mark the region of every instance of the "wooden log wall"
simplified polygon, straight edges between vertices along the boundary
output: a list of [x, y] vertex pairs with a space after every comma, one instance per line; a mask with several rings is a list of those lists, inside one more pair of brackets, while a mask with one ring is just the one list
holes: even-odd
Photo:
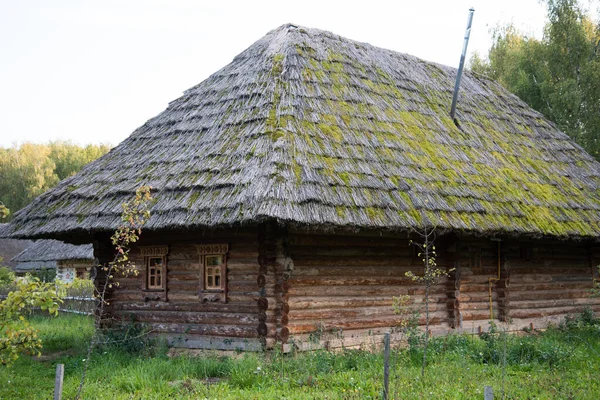
[[[113, 318], [129, 322], [132, 316], [138, 321], [149, 325], [155, 333], [164, 334], [175, 347], [208, 348], [227, 350], [262, 350], [257, 329], [259, 325], [259, 310], [257, 303], [261, 296], [257, 283], [259, 276], [257, 230], [246, 230], [199, 233], [179, 233], [159, 234], [143, 232], [139, 243], [132, 249], [130, 257], [140, 272], [146, 266], [138, 246], [168, 246], [166, 283], [167, 293], [166, 299], [155, 299], [142, 290], [142, 273], [137, 276], [115, 277], [120, 286], [110, 295], [110, 305], [107, 310]], [[199, 292], [201, 288], [200, 273], [201, 266], [196, 244], [227, 243], [229, 247], [227, 258], [227, 301], [200, 301]], [[105, 253], [96, 252], [100, 260], [108, 260], [112, 255], [104, 250], [107, 246], [98, 244], [97, 248]], [[274, 324], [274, 315], [260, 316], [266, 324]], [[263, 291], [264, 296], [274, 296], [272, 285]]]
[[293, 269], [293, 264], [287, 255], [287, 237], [286, 230], [273, 222], [259, 225], [258, 242], [258, 249], [259, 275], [257, 281], [260, 297], [258, 302], [259, 312], [259, 320], [258, 333], [264, 348], [272, 348], [275, 343], [286, 343], [289, 335], [287, 326], [288, 320], [288, 306], [287, 281], [289, 277], [289, 270]]
[[458, 249], [457, 257], [459, 261], [456, 265], [457, 272], [460, 276], [460, 284], [458, 288], [456, 298], [459, 304], [460, 320], [457, 326], [466, 329], [472, 328], [474, 320], [479, 327], [481, 321], [490, 320], [490, 299], [489, 290], [491, 281], [492, 287], [492, 314], [494, 319], [498, 319], [498, 309], [499, 301], [497, 288], [498, 268], [498, 242], [483, 239], [469, 238], [461, 238], [457, 245]]
[[589, 244], [573, 242], [569, 243], [545, 241], [507, 241], [505, 245], [506, 257], [510, 264], [510, 282], [507, 286], [510, 290], [509, 296], [510, 300], [507, 316], [510, 320], [534, 321], [543, 325], [548, 321], [556, 322], [566, 315], [580, 313], [585, 307], [589, 307], [600, 313], [600, 299], [590, 298], [590, 290], [593, 286], [593, 281], [595, 272], [594, 249]]
[[[296, 233], [288, 235], [289, 253], [294, 265], [288, 284], [289, 305], [288, 328], [294, 345], [302, 349], [318, 346], [354, 346], [367, 344], [392, 328], [399, 327], [408, 316], [394, 314], [393, 296], [410, 295], [411, 307], [421, 312], [421, 323], [424, 323], [424, 287], [404, 275], [409, 271], [419, 274], [423, 272], [423, 266], [408, 238], [373, 236], [340, 236]], [[430, 301], [430, 311], [431, 323], [438, 328], [448, 329], [446, 282], [443, 278], [440, 283], [431, 288]]]
[[[398, 329], [415, 309], [421, 314], [419, 324], [424, 324], [424, 286], [406, 277], [406, 271], [423, 274], [423, 263], [406, 235], [356, 234], [318, 234], [286, 229], [274, 223], [265, 223], [256, 228], [186, 233], [143, 233], [139, 246], [168, 246], [165, 296], [153, 300], [142, 289], [141, 276], [118, 277], [119, 286], [110, 291], [106, 316], [128, 321], [132, 315], [138, 321], [149, 324], [155, 332], [165, 334], [174, 346], [198, 348], [259, 350], [281, 344], [284, 350], [326, 347], [377, 345], [385, 332], [392, 332], [392, 339], [402, 337]], [[496, 241], [462, 235], [447, 235], [436, 238], [437, 262], [440, 267], [455, 270], [430, 289], [430, 322], [433, 333], [446, 333], [452, 329], [467, 331], [487, 327], [490, 316], [490, 286], [492, 318], [523, 328], [533, 321], [537, 326], [580, 311], [588, 305], [600, 313], [600, 299], [588, 298], [595, 279], [599, 279], [600, 247], [587, 243], [510, 240]], [[201, 301], [199, 295], [201, 266], [196, 244], [228, 243], [226, 301]], [[98, 237], [95, 244], [95, 256], [104, 264], [113, 259], [108, 237]], [[403, 315], [394, 313], [393, 296], [410, 295], [410, 305]], [[135, 247], [130, 256], [140, 269], [145, 267], [140, 251]], [[104, 276], [101, 270], [95, 280], [102, 285]]]

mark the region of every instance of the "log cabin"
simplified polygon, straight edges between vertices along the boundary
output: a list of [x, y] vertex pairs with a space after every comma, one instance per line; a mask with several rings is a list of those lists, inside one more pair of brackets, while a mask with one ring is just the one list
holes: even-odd
[[46, 270], [55, 270], [56, 280], [66, 283], [71, 283], [75, 278], [84, 279], [90, 278], [90, 274], [95, 262], [93, 253], [93, 246], [89, 244], [75, 245], [55, 240], [47, 239], [32, 241], [25, 249], [10, 260], [14, 265], [13, 270], [18, 275], [24, 275], [28, 273], [34, 273]]
[[142, 185], [152, 186], [151, 216], [130, 255], [141, 274], [121, 277], [109, 295], [108, 316], [128, 321], [132, 316], [168, 337], [173, 346], [221, 350], [358, 346], [378, 341], [385, 332], [395, 332], [403, 320], [392, 308], [392, 297], [408, 294], [412, 307], [422, 311], [424, 288], [407, 278], [406, 272], [423, 273], [423, 263], [411, 243], [423, 229], [435, 230], [438, 266], [454, 270], [431, 289], [431, 321], [434, 334], [486, 328], [490, 319], [518, 328], [555, 322], [586, 307], [600, 311], [600, 301], [589, 297], [600, 261], [600, 164], [546, 118], [491, 79], [467, 71], [463, 77], [455, 120], [449, 116], [456, 69], [340, 37], [328, 32], [288, 24], [275, 29], [234, 58], [232, 62], [170, 103], [165, 111], [146, 122], [110, 152], [38, 198], [14, 216], [9, 235], [20, 238], [52, 238], [74, 243], [93, 242], [95, 257], [104, 265], [114, 257], [109, 235], [121, 224], [121, 206]]

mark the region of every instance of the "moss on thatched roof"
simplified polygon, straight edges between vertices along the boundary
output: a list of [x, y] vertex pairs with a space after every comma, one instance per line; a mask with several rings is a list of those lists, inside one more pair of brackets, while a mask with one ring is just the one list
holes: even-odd
[[55, 240], [37, 240], [20, 253], [10, 260], [17, 263], [34, 262], [60, 261], [77, 260], [85, 260], [94, 261], [93, 248], [92, 244], [82, 245], [74, 245]]
[[236, 57], [234, 61], [172, 102], [164, 112], [146, 122], [116, 148], [40, 197], [13, 218], [13, 235], [28, 237], [62, 235], [116, 229], [122, 204], [142, 184], [152, 185], [156, 199], [148, 229], [198, 228], [249, 224], [272, 218], [311, 227], [343, 227], [355, 229], [407, 229], [426, 225], [471, 232], [590, 237], [600, 237], [600, 165], [544, 117], [495, 82], [468, 72], [463, 77], [457, 113], [458, 128], [449, 116], [456, 69], [350, 40], [323, 31], [286, 25], [271, 32]]

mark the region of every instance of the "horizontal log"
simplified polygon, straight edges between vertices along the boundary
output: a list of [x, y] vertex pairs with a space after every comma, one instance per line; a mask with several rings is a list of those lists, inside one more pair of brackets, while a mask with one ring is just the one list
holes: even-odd
[[[460, 313], [463, 321], [485, 321], [490, 319], [489, 304], [487, 308], [482, 308], [479, 310], [469, 310], [461, 311]], [[495, 306], [493, 312], [494, 317], [496, 317], [498, 310]]]
[[190, 302], [180, 302], [174, 301], [170, 295], [170, 301], [166, 302], [133, 302], [129, 303], [119, 302], [115, 303], [115, 310], [122, 310], [167, 311], [194, 312], [209, 312], [238, 313], [255, 314], [259, 311], [256, 303], [251, 304], [243, 303], [217, 303], [199, 302], [197, 298]]
[[524, 309], [547, 308], [563, 307], [572, 306], [584, 306], [600, 305], [600, 299], [596, 298], [578, 298], [558, 299], [554, 298], [556, 299], [542, 300], [537, 299], [532, 301], [523, 301], [515, 300], [511, 299], [511, 308], [516, 309]]
[[[289, 314], [289, 318], [294, 324], [300, 321], [313, 320], [327, 320], [343, 318], [350, 320], [369, 317], [378, 318], [388, 316], [392, 317], [396, 315], [392, 306], [385, 307], [344, 308], [322, 309], [298, 310], [292, 310]], [[437, 303], [430, 303], [429, 308], [431, 312], [439, 311], [444, 312], [447, 310], [445, 301]], [[423, 311], [425, 304], [416, 304], [409, 309]]]
[[525, 283], [520, 284], [513, 281], [515, 280], [511, 280], [510, 287], [511, 291], [525, 291], [544, 290], [585, 291], [589, 290], [593, 287], [593, 283], [591, 279], [587, 281], [579, 282], [564, 282], [559, 283], [557, 282], [532, 284], [530, 283], [525, 284]]
[[[316, 277], [306, 276], [295, 276], [289, 281], [294, 287], [309, 286], [314, 286], [316, 285], [323, 286], [403, 286], [401, 285], [410, 286], [418, 285], [410, 277], [393, 277], [371, 276], [359, 276], [355, 273], [351, 276], [320, 276]], [[441, 279], [436, 286], [437, 287], [445, 284], [445, 279]]]
[[422, 272], [422, 267], [406, 266], [396, 266], [392, 267], [388, 266], [367, 266], [363, 267], [345, 266], [338, 266], [334, 267], [326, 266], [310, 266], [312, 267], [298, 266], [300, 267], [295, 267], [292, 273], [292, 277], [327, 276], [334, 277], [354, 275], [369, 277], [370, 276], [399, 277], [405, 278], [407, 272], [412, 272], [417, 273]]
[[[416, 286], [407, 287], [405, 286], [345, 286], [304, 286], [298, 287], [292, 282], [291, 286], [288, 292], [291, 298], [304, 296], [308, 297], [319, 296], [341, 296], [345, 297], [354, 296], [360, 297], [365, 296], [390, 296], [410, 295], [419, 296], [423, 295], [425, 291], [422, 287]], [[445, 286], [439, 285], [431, 288], [430, 294], [445, 293]]]
[[244, 338], [217, 336], [184, 335], [174, 334], [166, 334], [165, 336], [170, 346], [179, 348], [215, 350], [230, 351], [262, 351], [262, 344], [258, 338]]
[[536, 283], [559, 282], [557, 283], [566, 282], [564, 283], [573, 282], [580, 282], [591, 281], [591, 273], [589, 269], [587, 273], [583, 274], [565, 273], [564, 275], [546, 274], [521, 274], [511, 273], [511, 282], [519, 284], [526, 283]]
[[[347, 319], [319, 321], [304, 321], [301, 323], [295, 323], [291, 319], [288, 327], [292, 335], [304, 333], [309, 333], [319, 331], [324, 331], [358, 329], [388, 327], [396, 327], [401, 325], [405, 319], [397, 316], [389, 316], [391, 317], [346, 320]], [[430, 323], [433, 325], [438, 324], [443, 322], [447, 322], [447, 311], [435, 312], [430, 314]], [[425, 317], [421, 316], [419, 323], [424, 324]]]
[[511, 307], [510, 316], [512, 318], [520, 318], [527, 319], [536, 318], [554, 315], [571, 315], [575, 314], [580, 313], [585, 309], [585, 306], [577, 306], [573, 307], [556, 307], [552, 308], [530, 309], [523, 310], [515, 309]]
[[[461, 292], [457, 297], [461, 304], [472, 302], [489, 302], [489, 293], [486, 289], [486, 291], [475, 292], [471, 293], [465, 293]], [[492, 299], [494, 300], [498, 299], [498, 294], [494, 291], [492, 291]]]
[[160, 333], [172, 333], [185, 334], [206, 335], [245, 338], [249, 338], [258, 337], [256, 331], [256, 325], [252, 326], [226, 325], [213, 325], [177, 323], [149, 323], [150, 328], [155, 332]]
[[166, 323], [183, 323], [203, 325], [230, 325], [243, 326], [250, 325], [256, 327], [258, 323], [258, 317], [257, 313], [248, 314], [244, 313], [203, 312], [187, 312], [158, 310], [145, 311], [147, 310], [128, 310], [126, 315], [135, 315], [136, 321], [143, 322]]
[[[309, 298], [301, 297], [291, 297], [289, 301], [289, 306], [291, 311], [298, 310], [310, 310], [328, 308], [345, 308], [366, 307], [381, 306], [392, 307], [393, 303], [392, 296], [383, 297], [379, 296], [371, 297], [341, 297], [336, 296], [332, 297], [324, 295], [322, 296], [314, 296]], [[446, 296], [442, 294], [430, 294], [430, 301], [433, 303], [442, 303], [446, 301]], [[423, 304], [423, 297], [414, 297], [409, 299], [409, 304]]]
[[[489, 300], [485, 300], [487, 301], [475, 302], [460, 302], [460, 306], [459, 310], [462, 314], [463, 311], [482, 310], [484, 309], [489, 310]], [[495, 310], [498, 306], [499, 308], [499, 303], [494, 300], [492, 301], [493, 307]]]
[[295, 268], [312, 267], [324, 266], [351, 267], [387, 266], [391, 267], [402, 266], [419, 266], [419, 263], [414, 264], [412, 260], [406, 257], [391, 257], [371, 258], [365, 259], [358, 257], [349, 257], [345, 258], [335, 257], [330, 257], [330, 258], [322, 256], [312, 259], [301, 259], [297, 258], [292, 254]]
[[576, 290], [574, 291], [552, 290], [519, 291], [511, 289], [510, 297], [511, 301], [528, 300], [538, 301], [547, 300], [560, 299], [560, 298], [564, 299], [587, 298], [590, 294], [589, 292]]

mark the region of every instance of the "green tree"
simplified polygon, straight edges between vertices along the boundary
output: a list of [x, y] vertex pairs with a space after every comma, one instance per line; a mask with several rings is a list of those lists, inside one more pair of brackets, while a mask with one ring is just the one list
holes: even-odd
[[25, 317], [25, 313], [33, 308], [38, 308], [57, 316], [60, 302], [61, 302], [54, 283], [45, 283], [33, 277], [15, 279], [15, 290], [8, 293], [7, 298], [0, 303], [0, 340], [0, 362], [4, 365], [11, 364], [23, 353], [32, 355], [39, 354], [42, 347], [42, 342], [39, 338], [37, 330], [32, 327]]
[[49, 157], [55, 164], [55, 173], [59, 180], [61, 180], [74, 175], [82, 169], [87, 164], [105, 154], [110, 150], [110, 146], [104, 144], [98, 145], [89, 145], [81, 147], [70, 142], [62, 141], [49, 142], [50, 153]]
[[6, 206], [15, 212], [27, 205], [36, 197], [56, 185], [59, 181], [75, 174], [79, 171], [88, 163], [109, 151], [109, 145], [88, 145], [82, 148], [70, 142], [56, 141], [48, 144], [40, 144], [26, 143], [8, 148], [0, 148], [0, 215], [6, 215]]
[[560, 128], [600, 161], [600, 78], [600, 21], [595, 24], [585, 12], [577, 0], [547, 0], [548, 21], [541, 41], [530, 37], [517, 31], [511, 24], [494, 31], [493, 44], [485, 60], [476, 54], [471, 60], [470, 66], [473, 71], [487, 75], [495, 79], [535, 109], [541, 112], [556, 123]]
[[29, 143], [24, 143], [18, 148], [0, 149], [0, 191], [1, 201], [14, 212], [28, 204], [34, 198], [56, 184], [58, 180], [54, 173], [55, 166], [53, 161], [48, 157], [50, 152], [47, 146]]

